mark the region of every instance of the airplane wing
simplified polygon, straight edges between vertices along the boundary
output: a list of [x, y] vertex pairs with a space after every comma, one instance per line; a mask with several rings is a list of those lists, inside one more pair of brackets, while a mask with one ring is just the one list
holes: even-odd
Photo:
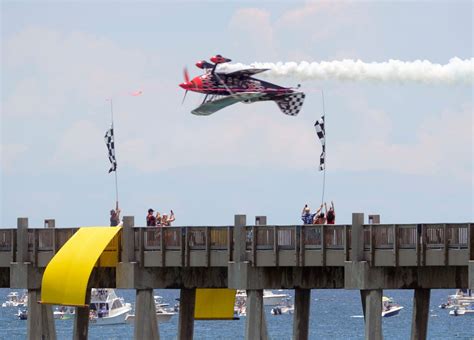
[[217, 99], [208, 101], [204, 103], [195, 109], [191, 111], [192, 114], [203, 116], [211, 115], [217, 111], [236, 103], [241, 102], [247, 101], [252, 102], [265, 95], [264, 93], [256, 92], [245, 92], [247, 93], [242, 93], [230, 95]]
[[224, 74], [227, 76], [237, 77], [244, 76], [249, 76], [253, 75], [269, 70], [268, 68], [262, 69], [254, 68], [250, 68], [252, 69], [245, 69], [232, 72]]

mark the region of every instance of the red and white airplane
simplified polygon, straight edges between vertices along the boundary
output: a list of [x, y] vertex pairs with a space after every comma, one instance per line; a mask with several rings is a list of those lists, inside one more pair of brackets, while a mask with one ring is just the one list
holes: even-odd
[[205, 70], [205, 74], [196, 77], [191, 80], [186, 69], [184, 71], [185, 82], [178, 85], [186, 90], [185, 97], [188, 91], [192, 91], [205, 94], [205, 97], [201, 105], [192, 111], [193, 114], [200, 115], [209, 115], [219, 110], [228, 106], [239, 102], [250, 103], [261, 101], [274, 101], [283, 113], [292, 116], [297, 115], [301, 109], [305, 98], [305, 93], [297, 91], [293, 88], [283, 87], [261, 80], [252, 77], [253, 75], [269, 70], [253, 68], [224, 73], [216, 71], [217, 65], [224, 63], [230, 62], [231, 60], [220, 55], [217, 55], [210, 58], [211, 63], [203, 60], [196, 63], [197, 67]]

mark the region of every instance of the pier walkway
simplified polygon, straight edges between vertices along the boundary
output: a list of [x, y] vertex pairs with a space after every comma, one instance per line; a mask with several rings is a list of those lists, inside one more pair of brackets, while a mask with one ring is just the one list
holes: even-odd
[[[412, 328], [412, 339], [426, 339], [428, 323], [430, 289], [474, 288], [474, 223], [412, 224], [380, 224], [378, 215], [369, 215], [370, 224], [364, 224], [364, 213], [353, 213], [351, 225], [294, 225], [290, 226], [266, 225], [266, 216], [257, 216], [254, 225], [248, 225], [245, 215], [236, 215], [233, 226], [172, 227], [135, 227], [133, 217], [124, 217], [124, 225], [117, 240], [109, 244], [104, 253], [118, 254], [117, 263], [113, 265], [99, 265], [95, 267], [89, 280], [88, 288], [100, 287], [136, 289], [135, 339], [160, 338], [152, 301], [154, 288], [181, 288], [181, 305], [177, 339], [193, 339], [195, 288], [227, 288], [247, 290], [247, 314], [245, 335], [247, 339], [268, 339], [263, 309], [263, 289], [295, 289], [294, 339], [308, 339], [310, 289], [355, 289], [360, 291], [365, 320], [366, 339], [382, 339], [381, 313], [383, 289], [414, 289]], [[46, 220], [44, 228], [28, 228], [28, 218], [19, 218], [16, 228], [0, 229], [0, 288], [28, 289], [29, 304], [28, 339], [56, 339], [51, 306], [37, 303], [41, 298], [41, 284], [44, 270], [52, 258], [79, 228], [55, 228], [55, 220]], [[74, 334], [74, 339], [86, 339], [88, 327], [88, 307], [77, 307]]]

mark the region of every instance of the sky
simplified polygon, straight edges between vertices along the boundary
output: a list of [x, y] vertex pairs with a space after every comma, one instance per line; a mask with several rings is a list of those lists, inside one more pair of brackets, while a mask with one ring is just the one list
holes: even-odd
[[[253, 62], [324, 61], [356, 59], [369, 62], [429, 60], [433, 63], [447, 64], [451, 58], [469, 59], [473, 57], [473, 3], [469, 1], [260, 2], [244, 1], [137, 1], [1, 1], [1, 6], [1, 227], [15, 227], [17, 217], [28, 217], [30, 227], [42, 227], [44, 219], [55, 218], [57, 227], [107, 225], [110, 211], [115, 205], [115, 176], [108, 173], [109, 165], [103, 136], [111, 123], [110, 101], [112, 97], [118, 168], [118, 193], [122, 215], [135, 216], [135, 225], [144, 225], [147, 208], [164, 213], [174, 209], [177, 225], [233, 225], [234, 214], [245, 214], [250, 225], [256, 215], [266, 215], [270, 225], [299, 224], [302, 207], [307, 204], [314, 210], [322, 203], [323, 173], [317, 171], [321, 149], [312, 124], [323, 112], [321, 94], [324, 90], [327, 148], [324, 201], [335, 201], [336, 223], [350, 223], [353, 211], [381, 215], [381, 223], [474, 222], [473, 193], [473, 84], [424, 84], [408, 82], [341, 81], [336, 79], [299, 81], [291, 78], [266, 79], [286, 87], [300, 84], [307, 97], [298, 117], [284, 116], [274, 103], [236, 104], [205, 118], [189, 113], [203, 100], [201, 95], [190, 92], [182, 105], [184, 91], [177, 85], [183, 81], [183, 67], [187, 66], [192, 78], [201, 73], [194, 63], [219, 53], [245, 65]], [[129, 96], [140, 88], [142, 96]]]

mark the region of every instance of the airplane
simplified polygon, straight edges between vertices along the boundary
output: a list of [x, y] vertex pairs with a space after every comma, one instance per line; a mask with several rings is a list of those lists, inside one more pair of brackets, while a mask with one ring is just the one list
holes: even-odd
[[191, 91], [205, 94], [205, 97], [200, 106], [190, 112], [196, 115], [206, 116], [212, 114], [219, 110], [231, 105], [239, 102], [246, 103], [252, 103], [260, 101], [274, 101], [283, 113], [290, 116], [296, 116], [301, 109], [305, 98], [305, 94], [292, 88], [283, 87], [251, 77], [254, 75], [270, 69], [257, 68], [244, 69], [227, 73], [220, 72], [216, 71], [217, 65], [232, 61], [220, 55], [216, 55], [210, 58], [211, 63], [204, 60], [198, 61], [195, 65], [199, 68], [204, 70], [205, 74], [196, 77], [190, 80], [186, 67], [184, 70], [184, 82], [178, 85], [186, 90], [183, 100], [184, 100], [188, 91]]

